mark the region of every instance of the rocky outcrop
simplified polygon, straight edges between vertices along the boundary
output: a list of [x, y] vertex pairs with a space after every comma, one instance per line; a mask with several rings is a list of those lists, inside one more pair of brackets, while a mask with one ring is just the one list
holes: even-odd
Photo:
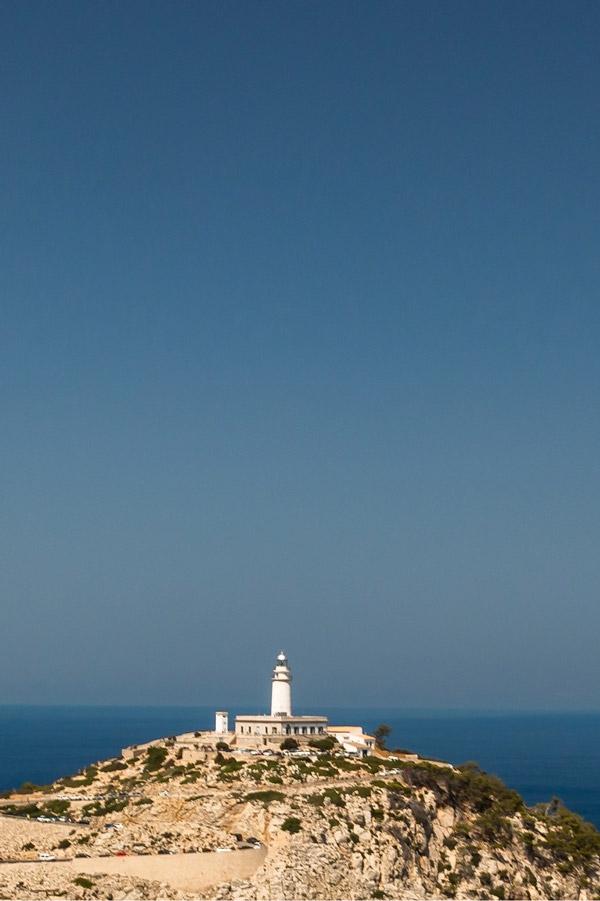
[[[600, 897], [600, 833], [558, 804], [528, 809], [516, 793], [471, 765], [461, 768], [386, 756], [355, 762], [333, 753], [316, 753], [310, 758], [214, 755], [203, 762], [182, 766], [165, 744], [164, 753], [153, 752], [118, 767], [110, 762], [25, 797], [6, 799], [9, 809], [50, 810], [65, 797], [65, 787], [77, 783], [77, 799], [69, 802], [68, 848], [60, 850], [58, 825], [19, 822], [18, 837], [4, 847], [32, 860], [42, 848], [53, 848], [57, 856], [189, 852], [211, 855], [218, 848], [240, 848], [259, 842], [268, 850], [264, 862], [251, 877], [214, 885], [196, 897], [258, 901], [265, 899], [465, 898], [516, 899], [568, 898], [589, 899]], [[60, 890], [64, 897], [126, 897], [137, 890], [137, 897], [192, 897], [165, 885], [117, 881], [115, 876], [94, 878], [92, 887], [71, 884]], [[43, 889], [2, 873], [0, 895], [7, 898], [44, 897]], [[50, 863], [42, 869], [55, 874]]]

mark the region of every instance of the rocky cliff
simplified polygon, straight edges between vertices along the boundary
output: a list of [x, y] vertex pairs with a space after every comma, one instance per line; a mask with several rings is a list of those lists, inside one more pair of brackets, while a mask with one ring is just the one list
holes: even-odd
[[[511, 789], [471, 765], [462, 768], [386, 756], [356, 762], [334, 753], [313, 753], [311, 757], [210, 754], [184, 766], [171, 742], [160, 742], [138, 759], [108, 761], [40, 790], [27, 790], [4, 800], [5, 812], [54, 817], [55, 823], [20, 820], [17, 839], [7, 816], [0, 822], [0, 855], [11, 860], [34, 860], [42, 849], [59, 858], [76, 859], [109, 855], [145, 856], [177, 852], [197, 855], [199, 865], [219, 856], [217, 849], [240, 849], [260, 843], [267, 851], [252, 874], [217, 882], [192, 892], [164, 883], [158, 886], [142, 877], [126, 884], [100, 875], [91, 880], [57, 877], [56, 861], [36, 865], [36, 875], [48, 871], [54, 891], [66, 897], [151, 897], [240, 899], [489, 898], [600, 898], [600, 833], [556, 803], [529, 809]], [[16, 885], [14, 865], [0, 868], [0, 898], [27, 898], [27, 876]], [[58, 838], [57, 810], [65, 817], [63, 839]], [[36, 897], [44, 897], [43, 889], [36, 886]]]

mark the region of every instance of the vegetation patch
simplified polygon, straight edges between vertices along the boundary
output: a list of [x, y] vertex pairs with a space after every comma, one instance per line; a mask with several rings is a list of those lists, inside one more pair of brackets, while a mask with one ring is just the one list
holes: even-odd
[[345, 758], [341, 757], [336, 759], [335, 763], [338, 769], [347, 772], [364, 772], [364, 766], [360, 764], [354, 763]]
[[0, 807], [0, 811], [1, 815], [30, 817], [34, 818], [44, 814], [44, 810], [40, 808], [35, 804], [19, 805], [10, 804]]
[[579, 866], [587, 873], [591, 872], [592, 866], [600, 853], [600, 834], [593, 825], [587, 822], [576, 814], [560, 806], [553, 817], [547, 817], [547, 823], [549, 829], [542, 846], [554, 859], [565, 862], [575, 867]]
[[377, 788], [396, 793], [401, 793], [407, 795], [412, 793], [409, 790], [406, 785], [396, 780], [390, 780], [386, 781], [377, 779], [372, 782], [372, 787]]
[[80, 876], [73, 879], [73, 883], [78, 886], [85, 889], [90, 889], [94, 887], [94, 882], [86, 877]]
[[114, 759], [116, 760], [111, 761], [102, 767], [100, 771], [104, 773], [120, 771], [128, 769], [128, 765], [122, 760]]
[[67, 800], [56, 800], [47, 801], [44, 805], [44, 809], [50, 814], [57, 816], [64, 816], [68, 811], [70, 807], [70, 802]]
[[309, 747], [325, 752], [330, 751], [338, 744], [335, 738], [330, 736], [320, 739], [311, 739], [309, 742]]
[[259, 801], [265, 804], [277, 801], [282, 801], [285, 796], [283, 793], [275, 790], [267, 790], [263, 791], [257, 791], [248, 793], [244, 796], [246, 801]]
[[74, 788], [88, 786], [94, 782], [98, 774], [98, 768], [95, 766], [90, 766], [80, 772], [77, 776], [71, 777], [65, 777], [58, 781], [58, 784], [61, 784], [65, 787]]
[[282, 831], [286, 831], [292, 834], [298, 833], [302, 828], [300, 819], [296, 817], [287, 817], [281, 827]]
[[357, 785], [352, 787], [351, 787], [344, 790], [344, 793], [349, 794], [354, 794], [360, 796], [358, 797], [367, 798], [371, 796], [372, 790], [370, 786], [364, 785]]
[[118, 799], [107, 799], [105, 802], [97, 801], [84, 805], [82, 811], [85, 815], [98, 816], [98, 817], [121, 811], [126, 807], [128, 803], [127, 799], [120, 800]]
[[323, 793], [326, 798], [334, 805], [338, 807], [343, 807], [347, 805], [341, 793], [337, 790], [332, 788], [328, 788]]
[[146, 771], [151, 772], [156, 771], [162, 768], [168, 756], [168, 751], [165, 747], [151, 746], [147, 749], [146, 756], [146, 761], [144, 767]]
[[47, 792], [52, 789], [52, 785], [39, 785], [29, 782], [23, 782], [20, 787], [14, 790], [14, 793], [19, 794], [26, 794], [42, 792]]

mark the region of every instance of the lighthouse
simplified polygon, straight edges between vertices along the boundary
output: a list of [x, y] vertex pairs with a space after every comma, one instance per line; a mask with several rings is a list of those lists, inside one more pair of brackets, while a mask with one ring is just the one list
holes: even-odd
[[291, 702], [291, 685], [292, 677], [287, 658], [284, 652], [280, 651], [276, 659], [276, 663], [273, 670], [272, 683], [271, 716], [280, 716], [291, 717], [292, 713]]
[[319, 715], [315, 716], [293, 716], [291, 702], [291, 685], [292, 677], [286, 654], [281, 650], [276, 658], [272, 674], [272, 683], [271, 710], [270, 714], [258, 714], [252, 715], [238, 714], [235, 719], [235, 743], [237, 748], [250, 748], [254, 749], [267, 747], [273, 750], [280, 748], [281, 742], [292, 735], [297, 742], [308, 744], [312, 737], [325, 735], [328, 722], [327, 717]]

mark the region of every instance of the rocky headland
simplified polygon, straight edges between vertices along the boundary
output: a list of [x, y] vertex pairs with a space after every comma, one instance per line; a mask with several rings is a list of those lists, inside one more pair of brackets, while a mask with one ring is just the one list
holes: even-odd
[[357, 761], [330, 750], [312, 749], [310, 756], [205, 751], [195, 762], [184, 762], [173, 738], [146, 747], [141, 754], [104, 761], [43, 788], [27, 785], [0, 800], [0, 898], [123, 898], [332, 899], [487, 898], [491, 899], [600, 898], [600, 833], [556, 802], [528, 809], [518, 794], [472, 765], [457, 767], [385, 752]]

